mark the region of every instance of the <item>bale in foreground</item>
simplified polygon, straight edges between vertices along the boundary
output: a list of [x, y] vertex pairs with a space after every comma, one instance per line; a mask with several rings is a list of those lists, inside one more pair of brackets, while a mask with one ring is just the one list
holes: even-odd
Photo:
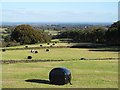
[[55, 68], [51, 70], [49, 74], [49, 79], [52, 84], [59, 85], [63, 85], [69, 83], [71, 84], [71, 74], [69, 70], [65, 68]]

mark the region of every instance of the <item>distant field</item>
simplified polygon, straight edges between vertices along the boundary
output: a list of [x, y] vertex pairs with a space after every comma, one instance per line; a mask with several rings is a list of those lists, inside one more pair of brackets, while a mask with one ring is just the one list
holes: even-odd
[[114, 52], [104, 51], [106, 52], [98, 51], [89, 51], [89, 49], [81, 48], [52, 48], [48, 49], [51, 51], [47, 52], [46, 53], [46, 49], [44, 48], [40, 49], [34, 49], [38, 51], [38, 53], [37, 54], [33, 53], [31, 53], [31, 49], [27, 50], [7, 50], [4, 52], [2, 52], [2, 60], [26, 60], [28, 55], [30, 55], [34, 58], [33, 59], [52, 60], [62, 60], [60, 59], [67, 60], [77, 59], [84, 58], [93, 58], [91, 59], [96, 58], [118, 58], [118, 52]]
[[47, 32], [52, 35], [57, 35], [59, 31], [51, 30], [45, 30], [45, 32]]
[[4, 31], [6, 31], [4, 30], [8, 28], [0, 28], [0, 32]]
[[[75, 61], [53, 62], [49, 62], [31, 63], [11, 64], [3, 64], [2, 69], [2, 81], [3, 88], [118, 88], [118, 61], [116, 60], [111, 61], [113, 60], [96, 61], [92, 60], [90, 61]], [[66, 85], [61, 86], [57, 85], [52, 85], [42, 82], [43, 81], [49, 81], [49, 77], [48, 76], [51, 69], [56, 67], [63, 67], [67, 68], [71, 71], [72, 75], [72, 83], [73, 85], [68, 84]], [[32, 82], [27, 82], [24, 80], [35, 80]], [[36, 79], [36, 83], [35, 81]]]

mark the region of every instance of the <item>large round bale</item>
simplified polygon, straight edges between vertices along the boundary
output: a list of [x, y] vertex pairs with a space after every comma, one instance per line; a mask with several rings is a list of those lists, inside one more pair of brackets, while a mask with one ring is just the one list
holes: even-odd
[[31, 53], [34, 53], [36, 51], [33, 49], [32, 48]]
[[54, 42], [57, 43], [57, 41]]
[[46, 49], [46, 52], [49, 52], [49, 49]]
[[59, 85], [63, 85], [69, 83], [71, 84], [71, 73], [68, 69], [64, 68], [58, 68], [60, 67], [56, 68], [55, 68], [50, 71], [49, 75], [49, 79], [52, 84]]
[[26, 58], [31, 59], [32, 59], [32, 56], [29, 56]]
[[7, 49], [2, 49], [2, 52], [5, 52], [6, 50]]
[[35, 53], [38, 53], [38, 51], [35, 51]]
[[50, 43], [47, 43], [47, 45], [50, 45]]
[[70, 44], [70, 42], [67, 43]]
[[86, 58], [80, 58], [80, 60], [86, 60]]
[[54, 43], [51, 45], [56, 45]]
[[39, 46], [42, 47], [42, 45]]
[[28, 48], [28, 46], [25, 46], [25, 48]]

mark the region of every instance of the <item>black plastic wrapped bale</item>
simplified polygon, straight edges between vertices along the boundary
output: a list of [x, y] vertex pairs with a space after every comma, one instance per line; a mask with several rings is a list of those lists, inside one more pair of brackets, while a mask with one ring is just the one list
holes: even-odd
[[71, 73], [68, 69], [64, 68], [55, 68], [51, 70], [49, 74], [49, 79], [52, 84], [59, 85], [63, 85], [69, 83], [71, 84]]
[[50, 51], [48, 50], [50, 49], [46, 49], [46, 52]]
[[1, 50], [4, 52], [7, 50], [3, 49]]
[[39, 46], [42, 47], [42, 45]]
[[29, 56], [26, 58], [31, 59], [32, 59], [32, 56]]
[[38, 53], [38, 51], [35, 51], [35, 53]]
[[47, 43], [47, 45], [50, 45], [50, 43]]
[[25, 46], [25, 48], [28, 48], [28, 46]]

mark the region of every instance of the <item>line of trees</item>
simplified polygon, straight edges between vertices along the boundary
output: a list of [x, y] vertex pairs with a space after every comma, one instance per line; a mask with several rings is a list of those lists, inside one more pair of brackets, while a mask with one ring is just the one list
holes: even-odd
[[[119, 39], [120, 31], [120, 21], [118, 21], [114, 23], [107, 29], [101, 27], [95, 28], [80, 29], [72, 30], [74, 29], [70, 30], [67, 30], [57, 35], [55, 38], [68, 38], [73, 40], [73, 42], [84, 42], [97, 43], [113, 45], [120, 45], [120, 37]], [[49, 34], [43, 31], [34, 29], [32, 26], [28, 25], [18, 25], [18, 26], [11, 30], [10, 35], [5, 36], [4, 41], [6, 42], [2, 43], [5, 46], [12, 46], [26, 44], [33, 44], [41, 42], [50, 42], [52, 37], [53, 36], [47, 35]]]
[[120, 33], [120, 21], [113, 23], [109, 28], [108, 30], [103, 28], [90, 29], [82, 30], [71, 30], [62, 32], [58, 37], [59, 38], [68, 38], [73, 39], [73, 42], [84, 42], [99, 43], [105, 44], [116, 45], [120, 45], [120, 41], [119, 37]]

